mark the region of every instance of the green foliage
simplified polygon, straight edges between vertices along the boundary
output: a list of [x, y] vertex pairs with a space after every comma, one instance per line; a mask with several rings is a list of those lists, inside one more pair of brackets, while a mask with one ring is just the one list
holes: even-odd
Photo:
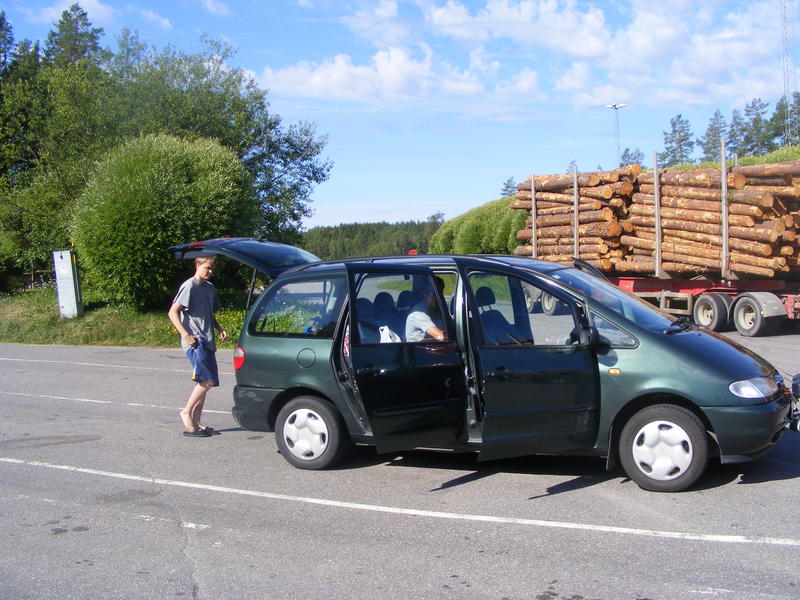
[[[164, 310], [153, 312], [141, 313], [128, 306], [99, 302], [91, 290], [85, 290], [86, 307], [83, 316], [72, 319], [63, 319], [59, 317], [55, 291], [52, 286], [9, 295], [0, 295], [0, 342], [8, 343], [130, 346], [175, 347], [179, 344], [179, 336], [169, 321]], [[223, 298], [223, 309], [216, 313], [217, 319], [230, 336], [225, 342], [217, 342], [220, 348], [234, 348], [245, 314], [243, 309], [229, 307]], [[220, 291], [221, 298], [227, 295]], [[241, 291], [236, 293], [241, 298]]]
[[443, 221], [442, 212], [430, 216], [427, 221], [413, 221], [393, 223], [382, 222], [376, 223], [355, 223], [313, 228], [304, 233], [301, 244], [305, 249], [324, 259], [331, 259], [366, 256], [399, 255], [407, 254], [412, 248], [421, 254], [428, 253], [430, 240]]
[[102, 29], [92, 27], [85, 12], [76, 3], [66, 10], [48, 37], [43, 57], [37, 44], [25, 39], [14, 47], [11, 26], [0, 11], [0, 263], [47, 268], [51, 251], [68, 245], [67, 220], [86, 185], [92, 165], [126, 140], [146, 135], [163, 133], [190, 140], [209, 137], [233, 151], [250, 176], [249, 192], [260, 216], [243, 235], [256, 233], [278, 241], [296, 242], [302, 218], [308, 215], [312, 187], [327, 179], [332, 164], [318, 158], [327, 141], [316, 136], [313, 124], [283, 125], [279, 116], [270, 112], [266, 94], [243, 69], [229, 66], [232, 50], [223, 44], [206, 41], [201, 52], [185, 53], [169, 46], [161, 52], [140, 43], [136, 35], [123, 31], [116, 54], [100, 48]]
[[670, 132], [664, 131], [664, 151], [658, 155], [659, 162], [666, 168], [671, 168], [678, 164], [687, 163], [691, 162], [691, 155], [695, 143], [693, 137], [689, 121], [678, 114], [670, 120]]
[[49, 32], [45, 48], [45, 56], [48, 62], [60, 66], [76, 63], [82, 59], [99, 60], [101, 56], [100, 39], [103, 33], [102, 28], [92, 28], [86, 12], [76, 3], [63, 11], [55, 30]]
[[509, 205], [511, 198], [507, 197], [477, 207], [449, 221], [445, 222], [431, 240], [431, 253], [479, 254], [511, 254], [517, 245], [516, 233], [524, 227], [527, 215], [524, 211], [514, 210]]
[[254, 207], [249, 186], [249, 176], [233, 152], [215, 141], [202, 139], [191, 142], [164, 135], [152, 135], [122, 144], [97, 166], [76, 209], [73, 232], [79, 257], [92, 282], [107, 300], [128, 302], [139, 310], [163, 304], [171, 295], [178, 280], [186, 275], [184, 265], [173, 259], [165, 250], [169, 246], [187, 241], [246, 234], [252, 230]]
[[702, 161], [719, 161], [721, 148], [720, 138], [724, 135], [727, 125], [724, 117], [718, 109], [712, 117], [707, 128], [705, 133], [702, 138], [696, 140], [697, 146], [702, 150]]
[[638, 147], [632, 150], [626, 147], [622, 153], [620, 159], [620, 167], [627, 165], [633, 164], [637, 164], [642, 165], [644, 161], [644, 154], [640, 151]]
[[511, 177], [505, 181], [501, 189], [500, 196], [502, 198], [516, 194], [517, 189], [517, 185], [513, 177]]

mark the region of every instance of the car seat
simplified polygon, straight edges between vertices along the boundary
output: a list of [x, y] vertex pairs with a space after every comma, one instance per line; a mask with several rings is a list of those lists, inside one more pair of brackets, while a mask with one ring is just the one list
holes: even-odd
[[499, 344], [512, 342], [514, 338], [521, 341], [524, 337], [514, 326], [509, 323], [499, 310], [492, 308], [496, 301], [495, 295], [492, 289], [486, 286], [481, 286], [476, 290], [475, 297], [478, 306], [481, 325], [483, 330], [485, 341], [490, 344]]
[[376, 295], [373, 303], [376, 321], [379, 326], [387, 326], [393, 332], [399, 336], [404, 336], [404, 319], [396, 307], [394, 300], [390, 293], [385, 292], [380, 292]]
[[368, 298], [357, 298], [356, 314], [360, 343], [378, 343], [380, 340], [380, 335], [378, 329], [378, 324], [373, 304]]

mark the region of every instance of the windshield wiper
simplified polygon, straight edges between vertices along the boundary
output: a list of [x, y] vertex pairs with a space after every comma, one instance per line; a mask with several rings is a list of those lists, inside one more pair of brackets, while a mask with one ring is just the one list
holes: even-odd
[[672, 323], [664, 332], [664, 333], [668, 334], [680, 332], [692, 328], [694, 324], [688, 316], [681, 316]]

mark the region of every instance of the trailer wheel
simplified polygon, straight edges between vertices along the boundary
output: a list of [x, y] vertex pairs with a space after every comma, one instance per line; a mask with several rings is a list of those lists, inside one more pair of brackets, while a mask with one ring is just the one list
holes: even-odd
[[724, 329], [728, 322], [728, 312], [730, 305], [730, 301], [729, 297], [723, 294], [712, 293], [708, 294], [701, 294], [695, 302], [693, 312], [694, 322], [713, 331], [720, 331]]
[[761, 305], [753, 298], [745, 296], [739, 299], [734, 310], [734, 323], [738, 332], [743, 336], [752, 337], [766, 335], [772, 331], [777, 323], [773, 322], [771, 324], [763, 314]]
[[562, 314], [566, 311], [566, 305], [555, 297], [545, 292], [542, 292], [540, 298], [540, 303], [543, 313], [550, 316]]

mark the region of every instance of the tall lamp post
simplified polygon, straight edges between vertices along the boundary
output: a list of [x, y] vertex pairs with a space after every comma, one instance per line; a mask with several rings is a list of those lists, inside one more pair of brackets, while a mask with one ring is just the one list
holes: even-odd
[[615, 118], [615, 134], [616, 150], [617, 166], [619, 166], [621, 157], [620, 154], [620, 146], [619, 123], [619, 110], [627, 105], [624, 103], [613, 103], [611, 104], [607, 104], [606, 107], [614, 110]]

